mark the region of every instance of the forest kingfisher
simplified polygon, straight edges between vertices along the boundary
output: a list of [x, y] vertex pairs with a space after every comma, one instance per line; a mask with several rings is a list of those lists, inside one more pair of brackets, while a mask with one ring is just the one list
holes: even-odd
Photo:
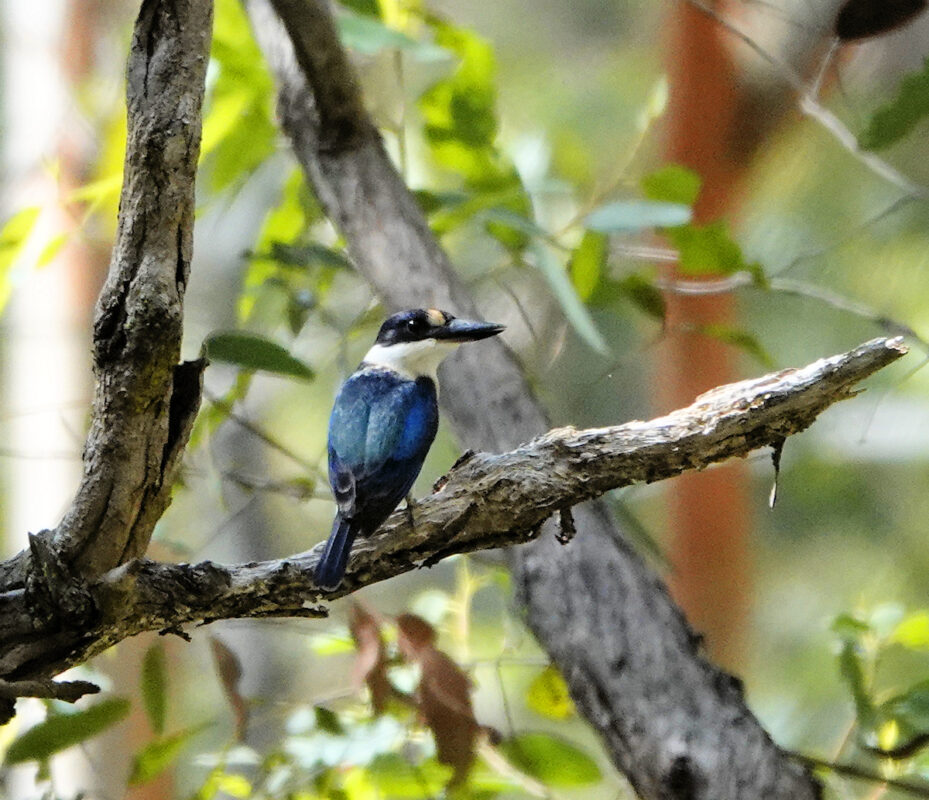
[[396, 313], [384, 322], [374, 343], [355, 372], [342, 385], [335, 400], [328, 428], [328, 464], [330, 484], [338, 507], [331, 532], [315, 571], [316, 584], [327, 591], [338, 587], [345, 572], [354, 537], [371, 535], [387, 518], [411, 489], [439, 427], [436, 371], [440, 362], [462, 343], [492, 337], [504, 330], [504, 325], [459, 319], [444, 311], [417, 309]]

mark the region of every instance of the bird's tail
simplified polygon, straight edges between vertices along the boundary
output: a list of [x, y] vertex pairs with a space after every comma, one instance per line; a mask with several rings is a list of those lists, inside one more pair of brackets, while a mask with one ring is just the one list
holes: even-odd
[[349, 553], [357, 531], [353, 529], [350, 521], [337, 514], [335, 518], [331, 532], [322, 555], [316, 567], [315, 576], [316, 584], [321, 588], [327, 590], [333, 590], [338, 587], [346, 570]]

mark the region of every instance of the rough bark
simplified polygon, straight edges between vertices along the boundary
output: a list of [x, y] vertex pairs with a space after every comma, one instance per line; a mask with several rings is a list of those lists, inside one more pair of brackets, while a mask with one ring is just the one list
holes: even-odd
[[69, 638], [71, 629], [92, 625], [96, 611], [86, 588], [89, 581], [144, 552], [155, 524], [170, 501], [175, 472], [199, 404], [202, 361], [178, 364], [183, 320], [183, 299], [191, 260], [195, 177], [201, 131], [201, 109], [211, 30], [212, 4], [199, 0], [143, 0], [129, 54], [127, 81], [128, 139], [117, 233], [108, 276], [95, 313], [93, 352], [96, 383], [90, 428], [83, 452], [83, 476], [74, 499], [56, 530], [30, 536], [30, 548], [0, 566], [0, 612], [31, 626], [34, 639]]
[[[631, 483], [656, 481], [748, 453], [763, 446], [780, 447], [785, 438], [806, 428], [824, 408], [853, 394], [856, 383], [906, 352], [900, 340], [877, 339], [849, 352], [810, 365], [719, 388], [698, 398], [691, 406], [654, 420], [588, 430], [555, 429], [506, 454], [473, 454], [460, 459], [434, 493], [417, 503], [413, 527], [405, 510], [398, 511], [374, 536], [356, 543], [344, 584], [334, 592], [320, 592], [312, 579], [321, 548], [280, 560], [229, 566], [211, 563], [169, 565], [138, 558], [80, 585], [82, 602], [93, 611], [63, 630], [37, 638], [25, 592], [6, 592], [0, 605], [0, 699], [14, 692], [60, 691], [62, 697], [76, 698], [74, 684], [53, 684], [44, 679], [144, 630], [180, 633], [183, 625], [237, 617], [325, 616], [326, 608], [312, 605], [458, 553], [515, 544], [538, 538], [546, 520], [556, 514], [567, 520], [572, 506]], [[691, 665], [670, 697], [662, 697], [669, 713], [658, 715], [665, 735], [679, 735], [678, 718], [689, 714], [677, 706], [687, 696], [686, 709], [697, 708], [701, 723], [718, 731], [734, 715], [732, 704], [712, 701], [722, 686], [728, 693], [731, 680], [698, 658], [698, 640], [678, 620], [674, 627], [685, 635], [656, 641], [633, 625], [622, 626], [623, 648], [610, 650], [616, 631], [602, 641], [605, 660], [623, 678], [607, 681], [618, 692], [631, 692], [646, 709], [651, 670], [663, 670], [680, 648], [686, 650]], [[630, 571], [613, 546], [601, 552], [601, 568], [614, 576], [597, 591], [583, 569], [576, 574], [585, 581], [567, 601], [550, 605], [551, 616], [572, 615], [578, 605], [610, 601], [637, 613], [676, 614], [655, 577]], [[551, 543], [547, 568], [558, 572], [573, 561], [589, 531], [584, 531], [565, 548]], [[693, 758], [708, 770], [727, 738], [704, 742], [705, 751], [694, 755], [675, 751], [673, 759]], [[577, 683], [590, 691], [594, 685], [585, 673]], [[648, 583], [630, 592], [629, 583], [646, 579]], [[603, 615], [588, 613], [583, 616], [594, 624]], [[747, 714], [739, 697], [734, 707]]]
[[[594, 503], [576, 509], [577, 543], [560, 555], [551, 535], [513, 552], [511, 564], [528, 625], [564, 674], [579, 709], [602, 735], [614, 761], [644, 798], [809, 798], [819, 796], [818, 784], [776, 747], [746, 709], [730, 678], [697, 657], [693, 634], [656, 577], [621, 537], [603, 506]], [[330, 23], [307, 27], [305, 14], [294, 12], [294, 2], [272, 1], [292, 39], [285, 35], [266, 0], [245, 0], [260, 42], [279, 79], [279, 114], [298, 159], [327, 214], [343, 234], [356, 267], [390, 308], [431, 305], [473, 315], [474, 304], [429, 230], [419, 207], [388, 159], [380, 138], [362, 113], [351, 126], [359, 135], [343, 138], [339, 149], [328, 146], [333, 137], [322, 127], [338, 109], [328, 107], [332, 97], [350, 96], [354, 82], [343, 82], [339, 93], [330, 84], [343, 81], [344, 73], [322, 67], [341, 48]], [[479, 353], [465, 351], [443, 375], [443, 404], [463, 442], [486, 450], [505, 449], [546, 429], [546, 418], [511, 354], [501, 342], [489, 342]], [[701, 687], [697, 701], [681, 687]], [[317, 6], [316, 15], [325, 8], [319, 0], [300, 0]]]
[[72, 505], [55, 532], [56, 549], [88, 578], [145, 552], [154, 525], [169, 502], [175, 468], [199, 400], [197, 364], [177, 369], [183, 324], [183, 302], [192, 252], [195, 178], [201, 131], [201, 111], [210, 34], [212, 4], [195, 0], [144, 0], [136, 25], [129, 57], [127, 79], [128, 138], [117, 232], [108, 277], [96, 306], [93, 347], [96, 385], [91, 426], [84, 450], [84, 477]]

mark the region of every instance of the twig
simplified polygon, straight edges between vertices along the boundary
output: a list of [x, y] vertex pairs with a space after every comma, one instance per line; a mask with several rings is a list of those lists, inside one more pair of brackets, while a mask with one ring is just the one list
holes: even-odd
[[[917, 344], [924, 352], [929, 353], [929, 342], [919, 335], [911, 326], [889, 317], [862, 303], [826, 288], [788, 278], [771, 277], [768, 282], [768, 288], [772, 291], [817, 300], [835, 309], [852, 314], [873, 323], [884, 333], [896, 336], [903, 336]], [[704, 295], [729, 293], [740, 288], [755, 286], [756, 282], [753, 276], [743, 271], [726, 277], [703, 280], [674, 280], [660, 279], [657, 283], [663, 290], [683, 295]]]
[[319, 476], [321, 471], [316, 465], [275, 439], [258, 425], [235, 411], [231, 403], [204, 390], [204, 398], [212, 405], [223, 411], [230, 420], [272, 449], [280, 453], [310, 473]]
[[87, 694], [95, 694], [100, 692], [100, 687], [94, 683], [82, 680], [57, 682], [49, 679], [9, 681], [0, 679], [0, 698], [10, 700], [22, 697], [51, 698], [73, 703]]
[[911, 180], [875, 154], [861, 149], [855, 136], [833, 113], [820, 104], [799, 73], [782, 59], [764, 49], [748, 34], [740, 29], [714, 8], [699, 0], [683, 0], [716, 22], [778, 71], [780, 78], [798, 93], [800, 112], [817, 122], [828, 132], [856, 159], [881, 178], [896, 186], [909, 195], [923, 199], [929, 198], [929, 188]]
[[813, 756], [797, 753], [791, 753], [794, 758], [813, 769], [823, 769], [853, 779], [877, 783], [922, 798], [929, 798], [929, 783], [918, 784], [903, 780], [886, 777], [874, 772], [858, 766], [849, 764], [841, 764]]

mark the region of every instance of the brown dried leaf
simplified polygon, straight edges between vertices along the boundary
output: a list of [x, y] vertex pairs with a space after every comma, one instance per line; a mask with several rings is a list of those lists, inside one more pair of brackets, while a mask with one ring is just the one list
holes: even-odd
[[210, 646], [224, 692], [233, 711], [235, 719], [236, 739], [243, 742], [246, 733], [249, 717], [249, 711], [248, 702], [240, 692], [239, 685], [242, 674], [241, 662], [235, 653], [217, 637], [210, 637]]
[[468, 677], [451, 658], [435, 647], [436, 631], [424, 620], [412, 614], [403, 614], [397, 620], [399, 636], [398, 643], [401, 651], [406, 658], [419, 664], [422, 677], [415, 697], [421, 716], [434, 735], [439, 762], [453, 767], [454, 771], [449, 787], [457, 786], [463, 783], [475, 758], [476, 745], [480, 728], [474, 716], [470, 695], [470, 682]]
[[410, 661], [418, 661], [420, 652], [424, 649], [430, 649], [434, 648], [436, 633], [433, 627], [419, 616], [407, 613], [397, 617], [398, 637], [398, 646], [403, 657]]
[[351, 606], [349, 623], [350, 631], [357, 648], [357, 652], [352, 673], [352, 683], [357, 691], [364, 685], [368, 687], [374, 712], [379, 715], [385, 710], [394, 691], [387, 675], [388, 660], [384, 643], [380, 633], [380, 624], [378, 619], [362, 605], [356, 603]]

